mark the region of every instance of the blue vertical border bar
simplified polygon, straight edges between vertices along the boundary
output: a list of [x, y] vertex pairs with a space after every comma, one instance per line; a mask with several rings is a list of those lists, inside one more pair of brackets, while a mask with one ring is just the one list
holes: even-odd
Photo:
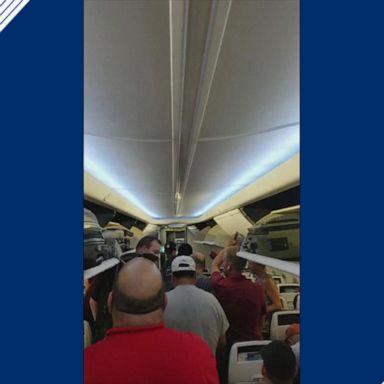
[[383, 347], [384, 342], [383, 323], [383, 223], [383, 138], [383, 76], [384, 72], [383, 51], [383, 3], [378, 1], [356, 1], [314, 2], [301, 0], [301, 236], [301, 281], [302, 285], [301, 306], [301, 383], [384, 383]]
[[1, 180], [0, 191], [2, 244], [0, 285], [2, 294], [1, 328], [2, 332], [2, 359], [0, 378], [1, 383], [33, 382], [42, 383], [82, 383], [82, 337], [82, 255], [83, 145], [83, 1], [73, 0], [60, 1], [44, 0], [31, 0], [0, 34], [0, 72]]

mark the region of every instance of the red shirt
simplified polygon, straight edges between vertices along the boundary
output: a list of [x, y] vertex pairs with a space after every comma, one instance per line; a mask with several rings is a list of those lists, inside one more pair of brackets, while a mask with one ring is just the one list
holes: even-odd
[[218, 384], [218, 378], [215, 359], [208, 345], [199, 337], [190, 333], [183, 333], [167, 328], [161, 324], [156, 326], [146, 327], [114, 328], [108, 331], [105, 339], [94, 344], [84, 350], [84, 384], [160, 384], [164, 383], [171, 384]]
[[217, 298], [222, 306], [230, 324], [227, 334], [227, 340], [230, 345], [236, 342], [241, 341], [254, 340], [261, 339], [262, 316], [266, 314], [266, 307], [262, 287], [253, 283], [249, 280], [239, 273], [231, 272], [231, 277], [224, 277], [218, 272], [214, 272], [211, 276], [214, 291]]

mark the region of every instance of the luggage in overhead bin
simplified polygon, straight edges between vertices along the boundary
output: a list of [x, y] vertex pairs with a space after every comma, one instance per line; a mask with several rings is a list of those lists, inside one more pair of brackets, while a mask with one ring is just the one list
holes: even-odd
[[279, 259], [289, 261], [299, 261], [299, 236], [300, 224], [299, 207], [294, 210], [288, 210], [285, 212], [279, 211], [271, 213], [258, 221], [253, 227], [249, 229], [247, 236], [242, 245], [242, 251]]
[[102, 230], [95, 215], [90, 211], [84, 208], [84, 257], [83, 268], [88, 269], [96, 266], [102, 263], [104, 259], [108, 258], [108, 248], [102, 233]]

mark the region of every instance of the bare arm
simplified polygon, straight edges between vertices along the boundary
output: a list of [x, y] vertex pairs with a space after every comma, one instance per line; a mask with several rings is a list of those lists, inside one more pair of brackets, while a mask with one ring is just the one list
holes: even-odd
[[213, 260], [211, 264], [211, 274], [213, 274], [215, 272], [219, 272], [220, 274], [220, 267], [224, 261], [224, 250], [225, 249], [221, 250]]
[[271, 304], [267, 305], [267, 313], [268, 313], [275, 310], [281, 310], [282, 308], [280, 299], [277, 287], [275, 283], [272, 278], [268, 278], [266, 281], [264, 286], [266, 295], [269, 299], [271, 302]]

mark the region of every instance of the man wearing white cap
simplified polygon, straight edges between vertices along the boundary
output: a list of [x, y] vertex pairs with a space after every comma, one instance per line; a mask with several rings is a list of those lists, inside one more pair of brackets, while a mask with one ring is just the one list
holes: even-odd
[[173, 261], [171, 266], [172, 276], [172, 281], [175, 289], [167, 293], [168, 302], [164, 316], [166, 326], [185, 332], [189, 331], [202, 337], [208, 343], [214, 355], [218, 344], [225, 344], [225, 334], [229, 326], [226, 316], [218, 300], [211, 294], [195, 286], [196, 280], [196, 265], [194, 259], [190, 256], [178, 256]]

